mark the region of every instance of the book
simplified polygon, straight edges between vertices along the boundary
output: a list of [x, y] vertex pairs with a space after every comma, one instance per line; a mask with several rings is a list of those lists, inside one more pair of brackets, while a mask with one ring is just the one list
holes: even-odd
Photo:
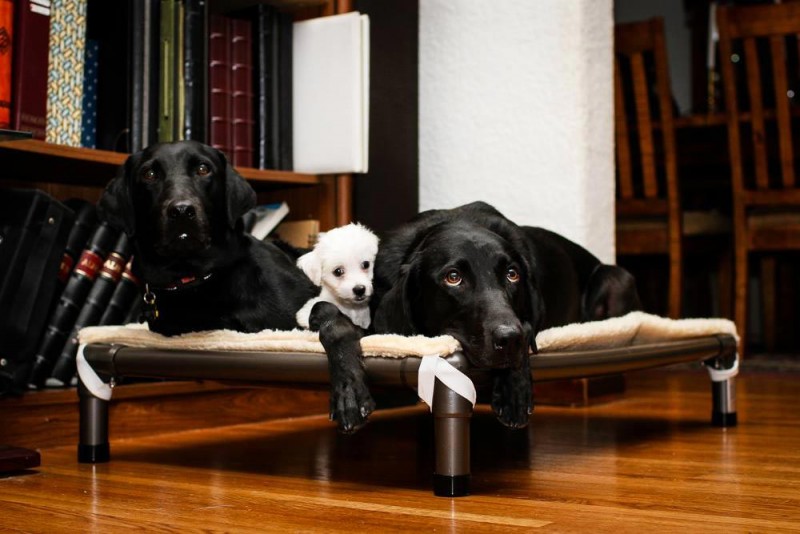
[[230, 102], [232, 133], [231, 138], [232, 144], [230, 157], [234, 166], [239, 167], [250, 167], [254, 166], [253, 145], [254, 121], [253, 96], [252, 25], [249, 20], [241, 19], [230, 19], [230, 49], [231, 87]]
[[97, 95], [98, 73], [98, 62], [99, 44], [93, 40], [87, 40], [85, 52], [84, 78], [82, 112], [81, 146], [88, 148], [96, 148], [97, 116]]
[[31, 131], [34, 139], [45, 140], [46, 134], [47, 87], [50, 21], [51, 15], [50, 0], [22, 0], [18, 5], [15, 16], [15, 30], [13, 56], [12, 126], [16, 130]]
[[175, 62], [176, 54], [176, 24], [175, 20], [176, 0], [161, 0], [160, 9], [160, 72], [161, 83], [159, 89], [159, 99], [158, 142], [170, 142], [175, 140], [175, 110], [174, 101], [176, 94]]
[[59, 271], [57, 276], [58, 282], [57, 295], [61, 294], [71, 274], [79, 254], [84, 248], [89, 238], [97, 227], [97, 217], [95, 205], [86, 201], [74, 199], [65, 202], [74, 211], [75, 219], [69, 233], [60, 264]]
[[261, 240], [271, 233], [288, 214], [290, 210], [287, 202], [280, 202], [259, 206], [250, 210], [249, 214], [253, 214], [255, 219], [250, 230], [251, 235]]
[[159, 58], [160, 44], [160, 0], [130, 0], [130, 68], [131, 72], [130, 133], [130, 151], [136, 152], [158, 141], [159, 75], [160, 62]]
[[141, 295], [141, 289], [142, 285], [140, 281], [132, 272], [133, 256], [128, 261], [104, 312], [97, 325], [109, 325], [124, 324], [135, 303]]
[[278, 97], [277, 104], [279, 111], [277, 119], [278, 123], [278, 137], [279, 149], [277, 169], [290, 171], [294, 169], [293, 136], [294, 121], [293, 116], [293, 87], [294, 83], [293, 74], [293, 59], [294, 55], [293, 30], [294, 26], [292, 14], [288, 13], [278, 13], [278, 66], [277, 70], [278, 82]]
[[184, 25], [184, 37], [183, 44], [185, 55], [183, 64], [184, 90], [184, 105], [183, 138], [206, 142], [207, 134], [208, 106], [208, 5], [206, 0], [185, 0]]
[[0, 395], [8, 389], [21, 390], [27, 382], [27, 377], [54, 298], [58, 293], [57, 276], [63, 251], [74, 219], [73, 211], [44, 192], [33, 189], [2, 189], [0, 193], [0, 226], [2, 238], [0, 245], [0, 311], [0, 359], [4, 360], [0, 366]]
[[48, 385], [64, 386], [68, 385], [76, 370], [75, 361], [78, 345], [78, 332], [84, 327], [97, 325], [111, 298], [121, 277], [130, 256], [131, 245], [129, 239], [125, 233], [121, 233], [105, 259], [73, 325], [70, 333], [55, 363]]
[[183, 140], [185, 116], [185, 85], [184, 72], [185, 52], [184, 48], [185, 28], [185, 6], [184, 2], [180, 0], [176, 0], [175, 4], [174, 21], [175, 26], [174, 35], [174, 48], [175, 52], [173, 60], [174, 94], [172, 102], [173, 110], [173, 140]]
[[84, 68], [84, 52], [86, 32], [86, 0], [52, 0], [49, 48], [46, 125], [46, 141], [53, 143], [79, 147], [81, 140], [81, 126]]
[[114, 244], [119, 234], [106, 223], [100, 223], [82, 253], [56, 305], [47, 322], [47, 326], [39, 343], [28, 379], [28, 384], [33, 387], [40, 387], [50, 375], [53, 366], [62, 349], [70, 331], [110, 249]]
[[294, 171], [310, 173], [327, 173], [368, 172], [369, 70], [369, 21], [368, 16], [353, 12], [344, 14], [298, 22], [294, 24], [293, 51], [293, 137]]
[[209, 130], [208, 143], [230, 157], [231, 147], [231, 112], [230, 108], [231, 82], [230, 55], [230, 39], [228, 18], [220, 15], [210, 16], [209, 29]]
[[7, 129], [11, 127], [12, 76], [14, 40], [14, 4], [12, 0], [0, 0], [0, 128]]
[[284, 241], [297, 248], [304, 249], [308, 249], [313, 248], [316, 244], [320, 233], [319, 226], [319, 221], [315, 219], [290, 221], [279, 224], [274, 233], [275, 237]]
[[279, 154], [278, 131], [278, 123], [279, 109], [277, 97], [278, 93], [278, 18], [274, 8], [260, 3], [256, 8], [253, 18], [254, 30], [254, 91], [256, 114], [255, 149], [256, 167], [262, 169], [278, 169]]

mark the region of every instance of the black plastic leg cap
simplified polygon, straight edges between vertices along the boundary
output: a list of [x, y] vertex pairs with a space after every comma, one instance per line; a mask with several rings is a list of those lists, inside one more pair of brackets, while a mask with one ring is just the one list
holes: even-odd
[[730, 413], [716, 412], [712, 412], [712, 425], [718, 427], [732, 427], [737, 426], [737, 413], [735, 412]]
[[110, 450], [109, 443], [104, 443], [106, 444], [92, 445], [78, 444], [78, 463], [105, 463], [110, 461]]
[[434, 474], [433, 477], [434, 495], [444, 497], [459, 497], [469, 495], [470, 474], [453, 476]]

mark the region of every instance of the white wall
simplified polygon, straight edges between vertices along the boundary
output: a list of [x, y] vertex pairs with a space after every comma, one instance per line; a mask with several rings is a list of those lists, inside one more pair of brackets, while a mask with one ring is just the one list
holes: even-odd
[[614, 261], [614, 182], [612, 60], [613, 36], [612, 0], [420, 0], [419, 77], [420, 209], [451, 207], [475, 200], [489, 201], [515, 222], [551, 228], [587, 247], [604, 261]]

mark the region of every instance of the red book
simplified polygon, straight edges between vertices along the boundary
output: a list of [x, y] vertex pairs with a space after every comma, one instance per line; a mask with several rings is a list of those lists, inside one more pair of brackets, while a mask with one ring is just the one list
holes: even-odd
[[9, 128], [11, 124], [12, 67], [12, 50], [17, 47], [13, 43], [13, 17], [14, 5], [12, 0], [0, 0], [0, 128]]
[[32, 131], [35, 139], [45, 139], [47, 97], [48, 61], [50, 22], [50, 0], [22, 0], [17, 4], [14, 58], [14, 96], [12, 110], [14, 129]]
[[232, 124], [232, 155], [233, 165], [237, 167], [254, 167], [254, 131], [255, 125], [254, 114], [253, 71], [252, 51], [253, 47], [252, 36], [252, 24], [250, 20], [238, 19], [231, 19], [231, 76], [232, 92], [231, 96]]
[[232, 158], [232, 151], [231, 88], [230, 48], [231, 44], [228, 18], [219, 15], [210, 17], [209, 30], [209, 89], [210, 93], [209, 104], [209, 144], [225, 153], [228, 158]]

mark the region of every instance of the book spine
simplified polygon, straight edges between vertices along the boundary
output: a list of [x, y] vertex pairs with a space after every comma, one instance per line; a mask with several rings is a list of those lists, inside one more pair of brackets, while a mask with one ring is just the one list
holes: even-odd
[[185, 16], [184, 1], [176, 0], [175, 4], [174, 19], [174, 55], [172, 68], [174, 80], [174, 95], [172, 100], [173, 112], [173, 139], [175, 141], [184, 139], [184, 132], [183, 128], [185, 120], [185, 88], [184, 69], [185, 55], [184, 44], [185, 34], [184, 29]]
[[84, 248], [90, 236], [97, 224], [96, 208], [93, 204], [87, 203], [76, 209], [75, 216], [75, 221], [70, 231], [60, 265], [58, 276], [58, 290], [59, 294], [64, 288], [68, 281], [79, 254]]
[[0, 0], [0, 128], [6, 129], [11, 127], [12, 74], [14, 41], [14, 4], [12, 0]]
[[146, 147], [157, 142], [159, 123], [158, 119], [160, 74], [160, 58], [159, 54], [160, 46], [160, 0], [144, 0], [143, 44], [142, 48], [143, 60], [142, 83], [142, 100], [143, 104], [141, 120], [142, 124], [142, 138], [141, 143], [142, 147]]
[[185, 50], [184, 69], [185, 88], [184, 105], [184, 138], [205, 142], [207, 137], [208, 103], [208, 13], [206, 0], [186, 0], [185, 9], [185, 29], [184, 46]]
[[275, 168], [274, 159], [270, 157], [269, 148], [271, 140], [271, 123], [274, 119], [271, 108], [274, 97], [272, 91], [273, 67], [271, 51], [273, 46], [272, 40], [274, 33], [272, 25], [275, 18], [275, 12], [272, 7], [260, 4], [256, 8], [255, 16], [253, 20], [254, 68], [253, 76], [254, 82], [253, 86], [256, 112], [254, 137], [255, 165], [259, 169]]
[[291, 14], [281, 13], [279, 17], [279, 64], [278, 68], [279, 74], [279, 95], [278, 99], [280, 108], [279, 127], [279, 153], [278, 170], [293, 170], [292, 93], [293, 89], [292, 80], [293, 76], [292, 65], [293, 18]]
[[144, 148], [145, 124], [144, 120], [145, 106], [145, 72], [149, 66], [145, 61], [145, 22], [147, 1], [132, 0], [130, 4], [130, 56], [129, 61], [132, 82], [130, 108], [131, 123], [130, 128], [130, 144], [131, 152], [137, 152]]
[[254, 130], [252, 64], [252, 26], [249, 20], [231, 19], [231, 82], [232, 136], [233, 146], [232, 155], [233, 165], [239, 167], [252, 167], [254, 163], [253, 150], [253, 134]]
[[89, 292], [72, 328], [71, 334], [64, 345], [53, 369], [51, 378], [56, 380], [61, 385], [67, 385], [76, 372], [75, 360], [78, 346], [78, 333], [83, 327], [96, 325], [99, 321], [110, 300], [121, 277], [130, 255], [130, 242], [126, 234], [121, 233], [100, 269], [97, 277]]
[[132, 272], [133, 257], [130, 258], [109, 302], [98, 323], [100, 325], [112, 325], [123, 324], [134, 305], [137, 299], [141, 294], [141, 289], [142, 285], [140, 281]]
[[231, 84], [230, 55], [229, 51], [230, 46], [228, 18], [220, 16], [211, 16], [209, 27], [209, 112], [210, 116], [209, 125], [209, 144], [227, 155], [230, 153], [231, 129], [231, 117], [230, 106]]
[[81, 138], [81, 125], [86, 25], [86, 0], [53, 0], [52, 7], [48, 72], [47, 101], [47, 119], [46, 138], [48, 142], [72, 146], [80, 146]]
[[174, 69], [175, 53], [175, 24], [174, 20], [175, 4], [174, 0], [161, 0], [160, 46], [160, 68], [161, 83], [159, 89], [159, 142], [170, 142], [174, 140], [174, 110], [173, 101], [175, 97], [175, 73]]
[[99, 46], [97, 42], [92, 40], [87, 40], [85, 56], [82, 114], [81, 146], [88, 148], [96, 148], [97, 93], [98, 77], [98, 58]]
[[117, 238], [118, 233], [104, 222], [96, 230], [80, 257], [52, 314], [35, 356], [32, 370], [29, 377], [29, 384], [38, 387], [42, 385], [48, 376], [61, 350], [99, 271], [110, 248]]
[[50, 0], [23, 0], [16, 11], [15, 42], [13, 55], [12, 127], [18, 130], [31, 131], [34, 138], [44, 140], [46, 135], [47, 83], [50, 22]]

